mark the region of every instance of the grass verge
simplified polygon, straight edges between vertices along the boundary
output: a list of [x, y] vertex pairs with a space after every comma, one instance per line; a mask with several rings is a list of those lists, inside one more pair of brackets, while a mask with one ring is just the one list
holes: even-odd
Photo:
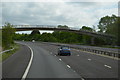
[[20, 45], [19, 44], [15, 44], [11, 46], [14, 47], [14, 50], [13, 50], [0, 54], [0, 62], [1, 62], [5, 60], [17, 51], [20, 47]]

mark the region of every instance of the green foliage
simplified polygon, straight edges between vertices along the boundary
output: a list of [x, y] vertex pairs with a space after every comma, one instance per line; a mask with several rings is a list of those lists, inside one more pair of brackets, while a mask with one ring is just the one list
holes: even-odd
[[33, 35], [40, 34], [39, 30], [33, 30], [30, 35]]
[[[98, 28], [100, 29], [99, 32], [100, 32], [113, 35], [117, 38], [115, 39], [106, 39], [105, 42], [107, 45], [109, 44], [110, 46], [110, 44], [115, 45], [120, 45], [120, 43], [117, 41], [119, 41], [118, 38], [119, 35], [117, 34], [120, 34], [119, 30], [119, 26], [118, 26], [120, 23], [120, 18], [114, 15], [110, 16], [106, 16], [101, 18], [99, 22]], [[106, 43], [106, 42], [107, 42], [108, 43]]]
[[92, 28], [85, 26], [84, 26], [79, 30], [84, 30], [93, 32], [94, 30]]
[[75, 33], [66, 32], [56, 31], [52, 32], [54, 33], [44, 33], [40, 35], [41, 34], [35, 34], [31, 36], [31, 34], [15, 34], [14, 39], [17, 40], [21, 40], [30, 41], [34, 39], [34, 40], [38, 41], [51, 42], [56, 42], [69, 43], [79, 43], [81, 39], [82, 42], [81, 36]]
[[94, 41], [95, 45], [100, 46], [101, 45], [105, 45], [106, 43], [105, 44], [105, 39], [103, 38], [96, 38], [94, 39], [95, 43]]
[[111, 34], [117, 37], [119, 32], [119, 26], [118, 26], [120, 23], [120, 18], [118, 17], [116, 18], [115, 16], [116, 20], [117, 21], [115, 21], [109, 25], [108, 24], [107, 29], [105, 33], [110, 34]]
[[106, 16], [101, 18], [99, 22], [98, 28], [100, 29], [99, 32], [106, 32], [109, 27], [117, 21], [117, 17], [114, 15], [110, 16]]
[[[27, 38], [30, 40], [39, 40], [40, 36], [40, 34], [39, 30], [33, 30], [29, 36]], [[30, 37], [30, 38], [29, 39], [29, 37]]]
[[63, 28], [67, 29], [69, 27], [65, 25], [61, 26], [63, 25], [58, 25], [58, 28]]
[[80, 41], [80, 36], [78, 34], [69, 32], [55, 31], [51, 34], [55, 37], [55, 39], [56, 37], [58, 42], [67, 43], [79, 43], [80, 42], [79, 39]]
[[42, 40], [40, 41], [51, 42], [57, 42], [57, 40], [54, 36], [53, 37], [51, 33], [43, 33], [40, 38]]
[[12, 44], [14, 44], [13, 37], [15, 33], [15, 29], [13, 27], [10, 23], [5, 23], [4, 27], [3, 25], [2, 34], [2, 45], [3, 49], [7, 49], [11, 47]]
[[[82, 40], [84, 44], [89, 44], [90, 46], [91, 42], [91, 39], [92, 37], [88, 35], [84, 35], [84, 33], [82, 36]], [[90, 31], [93, 32], [94, 30], [92, 28], [85, 26], [83, 26], [80, 30]]]
[[20, 45], [16, 44], [11, 45], [15, 48], [14, 49], [10, 51], [0, 54], [1, 58], [0, 56], [0, 62], [1, 62], [5, 60], [16, 52], [20, 47]]

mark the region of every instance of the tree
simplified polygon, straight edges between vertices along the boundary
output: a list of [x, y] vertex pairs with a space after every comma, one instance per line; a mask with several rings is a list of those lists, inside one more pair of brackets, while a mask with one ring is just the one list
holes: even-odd
[[118, 17], [118, 19], [117, 24], [118, 22], [117, 27], [118, 25], [118, 30], [117, 30], [118, 32], [117, 37], [117, 42], [116, 43], [119, 47], [120, 45], [120, 26], [119, 28], [120, 24], [120, 17]]
[[15, 33], [15, 29], [12, 27], [14, 26], [9, 23], [5, 23], [5, 24], [2, 29], [2, 45], [3, 49], [7, 49], [10, 48], [13, 43], [14, 43], [13, 38], [13, 37]]
[[58, 28], [63, 28], [68, 29], [69, 27], [65, 25], [61, 26], [63, 25], [58, 25]]
[[106, 44], [110, 45], [114, 45], [117, 44], [118, 36], [119, 32], [119, 28], [118, 25], [120, 22], [118, 18], [120, 18], [114, 15], [111, 16], [106, 16], [101, 18], [99, 22], [98, 28], [100, 29], [99, 32], [100, 32], [112, 35], [116, 37], [116, 39], [104, 39]]
[[94, 30], [92, 28], [85, 26], [81, 26], [83, 27], [79, 30], [85, 30], [93, 32]]
[[119, 40], [118, 40], [120, 37], [120, 30], [119, 32], [120, 28], [119, 26], [120, 24], [120, 17], [117, 17], [117, 20], [108, 27], [105, 33], [113, 35], [117, 38], [112, 41], [118, 45], [120, 45], [119, 41], [118, 43]]
[[51, 34], [53, 33], [43, 33], [40, 38], [42, 40], [40, 41], [51, 42], [57, 42], [57, 39]]
[[35, 39], [33, 40], [39, 40], [40, 36], [40, 34], [39, 30], [33, 30], [29, 36], [29, 39], [31, 40]]
[[103, 33], [106, 32], [106, 31], [111, 25], [117, 21], [117, 17], [114, 15], [110, 16], [106, 16], [101, 18], [99, 22], [98, 28], [101, 29], [98, 31]]
[[65, 43], [80, 43], [81, 41], [82, 40], [80, 35], [76, 33], [67, 32], [61, 31], [55, 31], [51, 34], [57, 39], [58, 42]]
[[[92, 37], [88, 35], [82, 34], [82, 39], [84, 44], [91, 44], [91, 39]], [[92, 28], [85, 26], [83, 26], [80, 30], [90, 31], [93, 32], [94, 30]]]
[[40, 34], [39, 30], [33, 30], [31, 33], [31, 35]]

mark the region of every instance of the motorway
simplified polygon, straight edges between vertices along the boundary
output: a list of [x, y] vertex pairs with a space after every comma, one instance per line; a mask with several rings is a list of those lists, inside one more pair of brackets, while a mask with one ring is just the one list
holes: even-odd
[[[33, 58], [32, 63], [28, 72], [26, 78], [80, 78], [78, 79], [87, 78], [118, 78], [118, 60], [113, 59], [88, 53], [87, 52], [83, 52], [79, 50], [73, 49], [71, 49], [72, 53], [72, 55], [70, 56], [57, 56], [57, 51], [59, 46], [52, 45], [44, 43], [38, 42], [20, 42], [20, 43], [28, 45], [32, 50], [33, 52]], [[11, 75], [15, 74], [15, 71], [14, 68], [12, 69], [14, 73], [7, 72], [8, 70], [4, 70], [11, 64], [7, 65], [8, 61], [14, 61], [10, 59], [5, 62], [3, 64], [4, 68], [5, 67], [3, 71], [4, 74], [3, 77], [4, 76], [6, 78], [4, 75], [8, 74], [7, 75], [7, 78], [9, 78], [8, 75], [13, 76]], [[28, 61], [27, 57], [28, 53], [29, 52], [31, 51], [27, 50], [29, 48], [23, 48], [23, 50], [26, 50], [28, 51], [28, 52], [21, 51], [23, 52], [21, 53], [25, 53], [27, 54], [24, 58], [26, 57], [27, 60], [25, 61]], [[23, 76], [22, 72], [25, 71], [26, 68], [21, 67], [20, 70], [24, 69], [21, 73]], [[18, 71], [16, 74], [19, 74]], [[16, 78], [19, 78], [17, 75]], [[14, 62], [13, 64], [15, 64], [15, 61]], [[17, 65], [14, 65], [14, 66], [15, 67]], [[23, 45], [22, 47], [24, 47]], [[26, 64], [28, 64], [27, 62]], [[19, 53], [20, 55], [20, 52]], [[18, 70], [19, 72], [19, 69]]]
[[31, 55], [29, 54], [31, 53], [29, 48], [27, 46], [23, 45], [21, 45], [19, 50], [15, 53], [9, 57], [9, 58], [2, 62], [2, 77], [5, 78], [21, 78], [27, 66]]

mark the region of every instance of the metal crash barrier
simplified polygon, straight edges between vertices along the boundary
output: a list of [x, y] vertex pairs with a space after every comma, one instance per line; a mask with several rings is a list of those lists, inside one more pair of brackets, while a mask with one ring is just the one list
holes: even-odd
[[[107, 55], [107, 56], [116, 57], [116, 58], [120, 58], [120, 54], [119, 51], [118, 52], [106, 51], [105, 50], [90, 49], [91, 48], [75, 47], [70, 45], [66, 45], [66, 44], [59, 44], [59, 43], [49, 43], [49, 44], [51, 44], [51, 45], [61, 46], [61, 45], [64, 45], [64, 46], [69, 46], [70, 48], [78, 49], [84, 51], [92, 52], [97, 54], [101, 54], [101, 55]], [[48, 44], [48, 43], [47, 43]]]

